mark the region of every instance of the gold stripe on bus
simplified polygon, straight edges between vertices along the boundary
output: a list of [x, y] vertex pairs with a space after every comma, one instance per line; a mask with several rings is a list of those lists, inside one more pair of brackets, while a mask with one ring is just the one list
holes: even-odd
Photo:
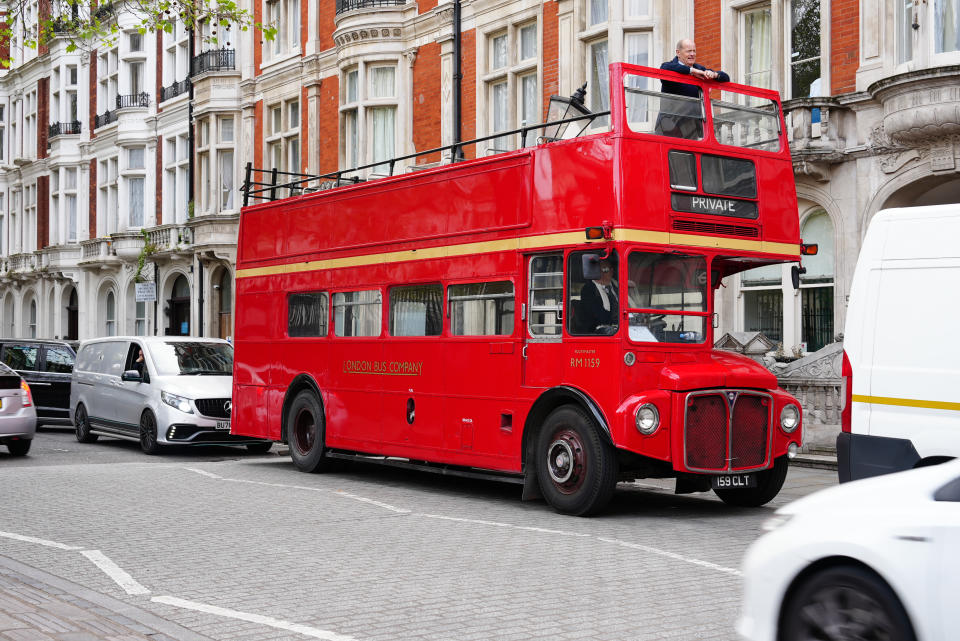
[[884, 397], [853, 394], [852, 401], [861, 403], [921, 408], [926, 409], [938, 409], [945, 410], [960, 411], [960, 402], [952, 402], [908, 399], [889, 397]]
[[[392, 263], [511, 251], [538, 249], [550, 247], [601, 241], [586, 241], [583, 231], [578, 231], [508, 239], [432, 247], [414, 250], [378, 253], [243, 269], [237, 271], [236, 278], [246, 278]], [[743, 251], [784, 254], [798, 253], [798, 246], [791, 244], [721, 238], [632, 229], [615, 230], [613, 240], [649, 243], [654, 244], [711, 247]]]

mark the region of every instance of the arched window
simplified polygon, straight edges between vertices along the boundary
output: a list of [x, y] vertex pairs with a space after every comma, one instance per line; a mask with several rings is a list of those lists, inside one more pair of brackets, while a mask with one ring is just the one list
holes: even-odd
[[109, 291], [106, 298], [105, 331], [105, 335], [110, 336], [116, 336], [116, 309], [115, 298], [113, 292]]
[[832, 222], [826, 212], [819, 210], [808, 216], [802, 226], [801, 237], [806, 244], [814, 243], [818, 245], [818, 255], [803, 257], [802, 264], [806, 271], [801, 277], [801, 296], [802, 340], [806, 343], [808, 352], [815, 352], [833, 341], [834, 333], [834, 235]]
[[28, 337], [33, 338], [37, 338], [37, 308], [36, 299], [30, 301], [29, 312], [28, 333]]
[[14, 304], [12, 295], [8, 294], [4, 300], [3, 311], [4, 325], [6, 329], [5, 334], [10, 337], [16, 337], [15, 329]]

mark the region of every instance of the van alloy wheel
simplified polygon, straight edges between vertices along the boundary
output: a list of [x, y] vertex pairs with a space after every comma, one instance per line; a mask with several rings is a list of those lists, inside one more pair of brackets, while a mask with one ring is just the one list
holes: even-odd
[[140, 436], [140, 443], [142, 451], [146, 454], [151, 455], [158, 453], [161, 447], [157, 442], [157, 431], [156, 420], [151, 411], [145, 411], [141, 417], [139, 430]]
[[77, 441], [81, 443], [92, 443], [98, 441], [99, 435], [95, 434], [91, 434], [90, 429], [89, 419], [84, 405], [79, 404], [76, 409], [74, 415], [75, 433]]

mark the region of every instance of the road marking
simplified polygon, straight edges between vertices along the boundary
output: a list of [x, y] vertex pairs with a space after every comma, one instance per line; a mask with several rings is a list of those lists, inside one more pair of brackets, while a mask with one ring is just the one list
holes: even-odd
[[115, 582], [130, 595], [139, 595], [150, 594], [150, 591], [139, 583], [129, 574], [110, 559], [99, 550], [82, 550], [81, 554], [87, 558], [96, 565]]
[[593, 535], [584, 533], [580, 533], [527, 526], [521, 526], [507, 523], [472, 519], [454, 517], [432, 514], [415, 514], [415, 516], [420, 516], [428, 518], [492, 526], [513, 529], [551, 534], [555, 534], [563, 536], [584, 537], [592, 537]]
[[37, 544], [48, 547], [64, 550], [73, 551], [77, 551], [82, 549], [81, 547], [65, 545], [60, 543], [39, 538], [21, 535], [0, 531], [0, 537], [31, 543]]
[[230, 618], [242, 620], [330, 641], [356, 641], [354, 637], [344, 635], [299, 624], [287, 622], [269, 617], [186, 600], [170, 596], [153, 597], [151, 601], [182, 608]]
[[639, 550], [696, 565], [736, 576], [743, 576], [740, 570], [719, 565], [691, 557], [687, 557], [679, 554], [641, 544], [602, 537], [595, 537], [600, 541], [614, 544], [633, 549]]

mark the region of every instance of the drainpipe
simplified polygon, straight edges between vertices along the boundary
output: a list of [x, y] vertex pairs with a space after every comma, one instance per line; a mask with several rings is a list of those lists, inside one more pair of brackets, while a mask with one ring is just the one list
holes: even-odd
[[[462, 121], [461, 98], [462, 87], [461, 48], [461, 0], [455, 0], [453, 10], [454, 45], [453, 60], [454, 67], [453, 74], [454, 85], [453, 90], [453, 144], [461, 143], [461, 129]], [[455, 162], [463, 159], [462, 148], [456, 147], [456, 156], [452, 159]]]
[[198, 255], [197, 260], [197, 265], [198, 267], [196, 273], [198, 285], [198, 336], [204, 336], [204, 291], [203, 264]]

